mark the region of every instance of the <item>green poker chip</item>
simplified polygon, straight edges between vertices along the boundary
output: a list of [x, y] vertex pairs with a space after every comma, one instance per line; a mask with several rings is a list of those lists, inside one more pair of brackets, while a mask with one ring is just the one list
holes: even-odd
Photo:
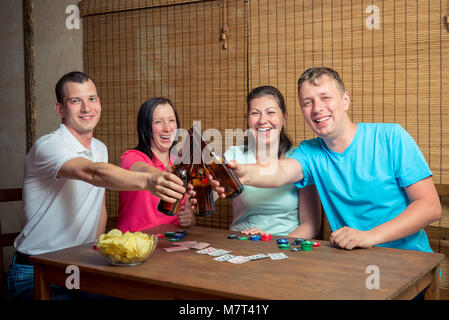
[[174, 242], [181, 240], [178, 238], [170, 238], [167, 240]]
[[313, 243], [312, 241], [306, 241], [302, 242], [301, 246], [301, 250], [304, 251], [312, 251]]
[[168, 237], [174, 237], [172, 236], [176, 233], [175, 232], [169, 231], [167, 232], [165, 232], [165, 236]]
[[290, 244], [286, 243], [287, 244], [280, 244], [277, 246], [281, 249], [289, 249], [290, 248]]
[[238, 237], [238, 240], [248, 240], [248, 237]]

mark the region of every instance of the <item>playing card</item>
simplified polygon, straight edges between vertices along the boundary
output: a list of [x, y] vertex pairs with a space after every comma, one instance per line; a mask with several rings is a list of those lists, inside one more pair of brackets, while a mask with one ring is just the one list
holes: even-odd
[[227, 254], [228, 254], [233, 251], [229, 251], [225, 250], [219, 249], [221, 250], [217, 250], [212, 252], [207, 253], [211, 256], [221, 256]]
[[185, 250], [189, 250], [189, 248], [185, 246], [175, 246], [171, 247], [163, 248], [166, 252], [172, 252]]
[[235, 256], [228, 254], [224, 255], [223, 255], [216, 258], [214, 258], [214, 260], [219, 261], [227, 261], [235, 257]]
[[228, 262], [236, 264], [241, 264], [246, 262], [250, 260], [247, 257], [243, 256], [237, 256], [233, 258], [232, 258], [226, 261]]
[[268, 253], [268, 256], [273, 260], [279, 260], [288, 258], [288, 256], [283, 253]]
[[208, 248], [196, 251], [196, 253], [201, 254], [209, 254], [218, 250], [212, 247], [208, 247]]
[[255, 255], [248, 256], [246, 257], [250, 260], [256, 260], [266, 258], [270, 257], [269, 256], [264, 254], [257, 254]]
[[200, 250], [205, 248], [209, 246], [211, 244], [203, 242], [199, 242], [195, 244], [187, 244], [186, 246], [189, 248]]
[[197, 244], [197, 241], [177, 241], [179, 242], [174, 242], [173, 245], [176, 246], [182, 246], [193, 245]]

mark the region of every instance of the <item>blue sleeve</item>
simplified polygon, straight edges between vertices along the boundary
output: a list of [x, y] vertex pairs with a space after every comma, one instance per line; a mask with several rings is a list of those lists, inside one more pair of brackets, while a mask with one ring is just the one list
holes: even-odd
[[393, 143], [393, 161], [396, 179], [398, 180], [400, 186], [404, 188], [432, 175], [432, 173], [421, 151], [415, 141], [408, 132], [403, 129], [400, 125], [396, 125], [392, 139]]
[[304, 177], [303, 180], [298, 181], [294, 184], [299, 188], [303, 188], [309, 185], [314, 184], [313, 178], [311, 174], [309, 165], [308, 164], [308, 157], [305, 155], [307, 154], [305, 150], [306, 146], [303, 141], [291, 154], [287, 155], [286, 154], [286, 158], [290, 158], [294, 159], [299, 162], [302, 168]]

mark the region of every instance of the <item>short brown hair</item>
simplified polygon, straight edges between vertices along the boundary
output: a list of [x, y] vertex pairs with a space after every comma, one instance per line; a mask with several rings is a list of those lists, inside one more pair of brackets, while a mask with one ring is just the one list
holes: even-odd
[[55, 92], [57, 101], [61, 104], [65, 103], [64, 102], [65, 96], [65, 84], [68, 82], [80, 83], [81, 84], [90, 80], [90, 81], [94, 82], [91, 77], [84, 73], [79, 71], [73, 71], [66, 74], [59, 79], [55, 87]]
[[309, 82], [314, 85], [316, 85], [316, 80], [322, 76], [322, 75], [326, 75], [332, 78], [336, 81], [337, 87], [342, 93], [342, 94], [346, 92], [345, 86], [343, 81], [339, 75], [336, 71], [330, 68], [322, 66], [323, 67], [314, 67], [310, 68], [303, 72], [303, 73], [298, 80], [298, 94], [301, 87], [304, 82]]

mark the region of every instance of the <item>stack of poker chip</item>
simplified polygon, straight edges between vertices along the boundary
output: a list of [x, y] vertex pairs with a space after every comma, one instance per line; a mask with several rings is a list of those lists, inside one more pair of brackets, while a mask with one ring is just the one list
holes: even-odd
[[265, 234], [261, 236], [261, 241], [270, 241], [272, 239], [272, 235], [270, 234]]
[[301, 246], [301, 250], [304, 251], [312, 251], [312, 249], [314, 242], [310, 241], [305, 241], [303, 242], [302, 242]]
[[290, 247], [290, 245], [288, 239], [282, 238], [283, 239], [278, 239], [277, 242], [279, 248], [282, 249], [289, 249]]
[[229, 239], [247, 240], [256, 241], [267, 241], [271, 240], [272, 236], [273, 235], [267, 234], [265, 234], [261, 236], [259, 235], [250, 235], [249, 237], [247, 236], [238, 236], [235, 234], [230, 234], [226, 237]]
[[292, 245], [294, 245], [301, 246], [304, 241], [306, 241], [305, 239], [301, 238], [296, 238], [296, 239], [292, 241]]
[[182, 230], [179, 230], [175, 232], [171, 231], [165, 232], [165, 236], [168, 240], [173, 242], [178, 241], [183, 238], [184, 238], [186, 232]]
[[261, 240], [261, 239], [260, 235], [251, 235], [249, 239], [253, 241], [257, 241]]
[[[302, 238], [297, 238], [291, 242], [291, 246], [290, 251], [297, 252], [301, 251], [301, 244], [306, 240]], [[293, 247], [294, 246], [296, 247]]]

